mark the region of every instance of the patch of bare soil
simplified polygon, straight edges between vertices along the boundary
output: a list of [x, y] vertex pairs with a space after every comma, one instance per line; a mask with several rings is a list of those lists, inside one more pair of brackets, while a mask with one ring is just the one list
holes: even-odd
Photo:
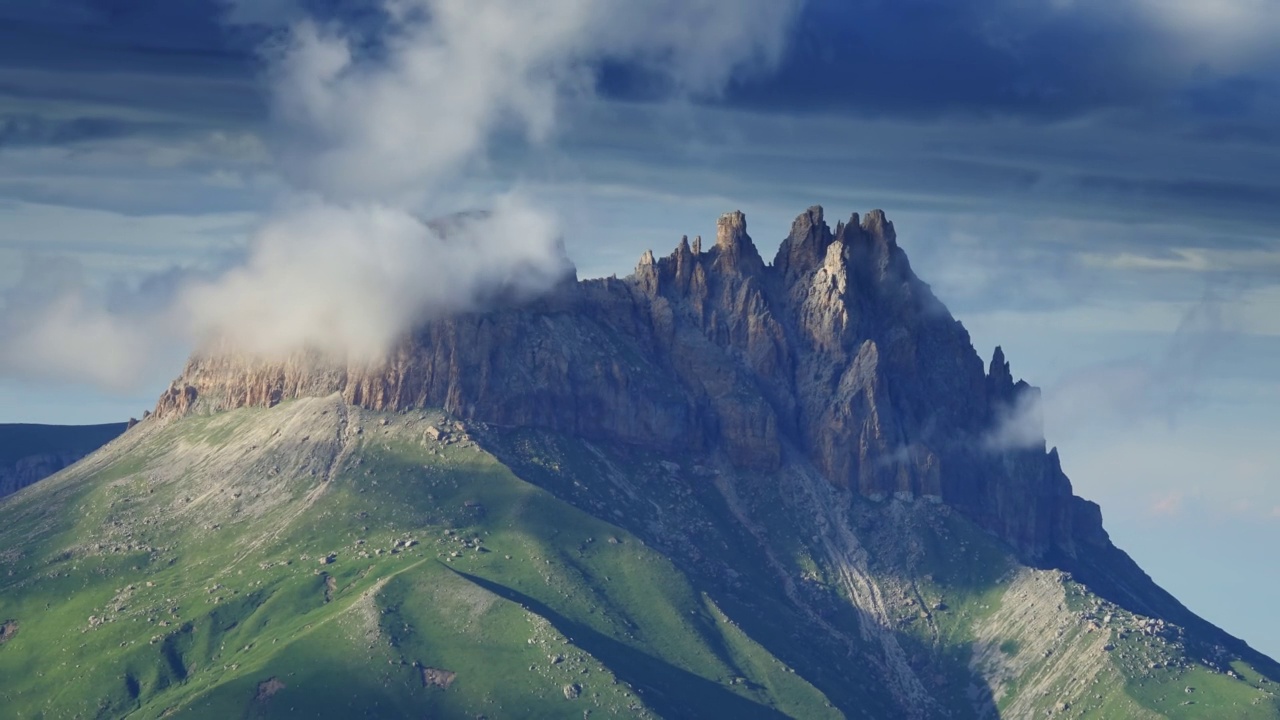
[[452, 671], [428, 667], [424, 667], [422, 670], [423, 683], [425, 687], [437, 687], [443, 689], [447, 689], [456, 678], [456, 673]]
[[0, 645], [4, 644], [13, 638], [17, 633], [19, 629], [18, 621], [10, 619], [3, 622], [0, 626]]
[[264, 702], [268, 700], [277, 693], [287, 687], [284, 683], [274, 676], [259, 683], [257, 687], [257, 691], [255, 699], [258, 702]]
[[[1022, 568], [1009, 582], [998, 610], [976, 626], [971, 668], [987, 681], [997, 701], [1005, 701], [1001, 711], [1009, 717], [1032, 717], [1049, 696], [1069, 704], [1079, 703], [1110, 665], [1108, 653], [1104, 649], [1110, 638], [1110, 631], [1093, 632], [1067, 607], [1062, 573]], [[1011, 700], [1005, 696], [1015, 693]]]

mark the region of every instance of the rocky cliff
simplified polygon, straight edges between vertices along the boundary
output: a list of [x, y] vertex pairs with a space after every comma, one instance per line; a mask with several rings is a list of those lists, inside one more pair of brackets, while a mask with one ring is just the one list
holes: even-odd
[[683, 239], [667, 258], [645, 253], [632, 276], [565, 283], [536, 302], [430, 322], [406, 339], [378, 366], [342, 364], [305, 352], [281, 361], [257, 360], [217, 348], [195, 355], [157, 405], [156, 418], [276, 403], [289, 399], [338, 393], [352, 405], [378, 410], [442, 407], [459, 417], [494, 425], [544, 428], [584, 438], [661, 449], [721, 454], [739, 468], [767, 471], [788, 463], [809, 463], [832, 483], [868, 498], [923, 497], [948, 505], [1014, 546], [1029, 562], [1067, 564], [1086, 546], [1108, 546], [1098, 507], [1075, 496], [1054, 452], [1042, 444], [1005, 447], [991, 439], [1033, 388], [1015, 380], [999, 348], [986, 369], [964, 329], [913, 272], [892, 225], [878, 209], [830, 228], [819, 206], [799, 215], [771, 264], [760, 256], [740, 211], [720, 217], [714, 245]]

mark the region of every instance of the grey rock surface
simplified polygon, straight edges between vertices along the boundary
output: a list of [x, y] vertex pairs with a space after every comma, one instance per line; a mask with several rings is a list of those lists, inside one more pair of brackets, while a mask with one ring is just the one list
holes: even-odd
[[1082, 545], [1109, 546], [1097, 506], [1074, 496], [1054, 450], [1047, 452], [1042, 440], [1018, 447], [995, 447], [987, 440], [1034, 388], [1015, 380], [999, 347], [986, 370], [967, 333], [913, 271], [892, 224], [879, 209], [829, 228], [822, 207], [812, 207], [797, 218], [771, 264], [764, 263], [739, 211], [721, 216], [712, 248], [683, 239], [668, 257], [645, 253], [632, 276], [565, 283], [535, 302], [427, 322], [375, 366], [346, 364], [303, 352], [279, 361], [258, 360], [215, 348], [196, 354], [157, 404], [157, 418], [249, 406], [270, 406], [291, 398], [339, 393], [350, 404], [377, 410], [441, 407], [468, 420], [502, 426], [544, 428], [583, 437], [665, 450], [719, 453], [739, 468], [769, 471], [791, 461], [810, 462], [832, 483], [870, 498], [923, 497], [951, 506], [1009, 543], [1032, 563], [1074, 557]]

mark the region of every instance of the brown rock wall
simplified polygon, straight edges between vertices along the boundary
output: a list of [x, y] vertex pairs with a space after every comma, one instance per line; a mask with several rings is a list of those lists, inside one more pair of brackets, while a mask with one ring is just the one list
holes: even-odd
[[792, 447], [837, 484], [871, 497], [928, 496], [947, 502], [1035, 558], [1073, 550], [1075, 541], [1106, 542], [1095, 512], [1073, 499], [1069, 482], [1044, 447], [1000, 451], [983, 446], [1002, 413], [1028, 386], [1015, 382], [999, 349], [987, 374], [964, 329], [914, 274], [891, 224], [880, 210], [854, 216], [831, 232], [818, 206], [798, 216], [771, 265], [764, 265], [739, 212], [722, 216], [712, 248], [683, 238], [670, 256], [659, 258], [647, 251], [631, 277], [570, 283], [534, 303], [428, 323], [375, 367], [346, 365], [305, 353], [278, 360], [250, 359], [217, 348], [195, 356], [156, 408], [159, 416], [277, 403], [294, 397], [338, 393], [353, 404], [384, 411], [439, 405], [465, 418], [506, 426], [542, 427], [587, 438], [672, 450], [719, 452], [743, 469], [774, 470]]

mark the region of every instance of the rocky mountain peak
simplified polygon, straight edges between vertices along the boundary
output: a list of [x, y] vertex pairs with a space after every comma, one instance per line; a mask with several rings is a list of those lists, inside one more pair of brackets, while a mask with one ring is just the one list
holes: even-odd
[[717, 225], [717, 238], [715, 246], [716, 256], [715, 265], [718, 269], [745, 274], [756, 274], [763, 271], [765, 264], [747, 231], [745, 215], [739, 210], [720, 216]]
[[882, 243], [890, 247], [896, 247], [896, 233], [892, 222], [888, 221], [883, 210], [875, 209], [866, 214], [861, 224], [861, 228], [864, 234], [878, 243]]
[[754, 245], [747, 233], [745, 214], [740, 211], [735, 211], [722, 215], [717, 221], [717, 236], [716, 247], [723, 252], [730, 253], [739, 252], [738, 248], [745, 245], [754, 250]]
[[996, 346], [988, 371], [988, 389], [990, 396], [1003, 400], [1010, 400], [1015, 385], [1011, 370], [1011, 366], [1005, 356], [1001, 346]]
[[947, 503], [1037, 561], [1073, 556], [1079, 543], [1106, 542], [1096, 507], [1075, 497], [1055, 458], [1042, 449], [995, 448], [988, 441], [1018, 392], [999, 348], [987, 373], [964, 328], [913, 273], [891, 222], [877, 209], [830, 229], [816, 205], [797, 217], [771, 265], [763, 263], [740, 211], [719, 218], [715, 245], [704, 254], [700, 240], [683, 237], [667, 258], [646, 252], [629, 278], [582, 281], [565, 286], [545, 300], [429, 322], [396, 348], [381, 367], [353, 366], [304, 354], [281, 362], [258, 362], [225, 354], [198, 354], [158, 404], [157, 416], [274, 403], [294, 397], [341, 393], [348, 403], [377, 410], [440, 407], [467, 419], [504, 426], [535, 427], [598, 441], [718, 458], [744, 472], [773, 473], [795, 462], [814, 468], [839, 488], [874, 501], [897, 496]]
[[[775, 269], [790, 282], [800, 275], [814, 270], [824, 261], [828, 248], [836, 239], [824, 220], [822, 206], [813, 206], [796, 218], [786, 239], [782, 242], [773, 264]], [[843, 225], [838, 230], [843, 231]]]
[[1010, 365], [1005, 356], [1001, 346], [996, 346], [994, 350], [992, 359], [989, 366], [988, 375], [994, 378], [1003, 376], [1008, 377], [1011, 383], [1012, 381]]

